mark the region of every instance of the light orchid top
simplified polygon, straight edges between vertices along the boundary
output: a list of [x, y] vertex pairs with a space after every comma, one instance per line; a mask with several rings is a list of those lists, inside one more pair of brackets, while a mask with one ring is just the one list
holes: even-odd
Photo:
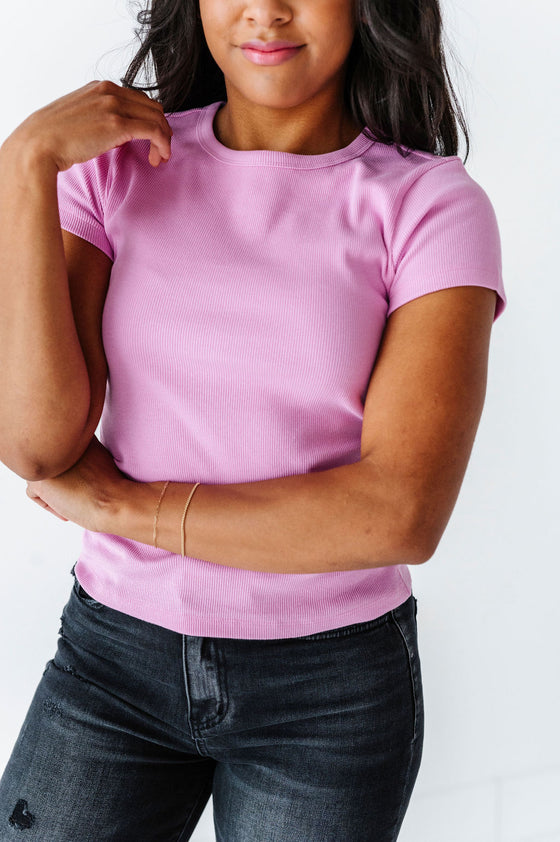
[[[358, 461], [366, 391], [387, 317], [397, 308], [422, 295], [453, 286], [480, 285], [498, 292], [496, 317], [505, 307], [499, 233], [493, 208], [484, 190], [468, 175], [460, 158], [414, 152], [405, 157], [362, 132], [347, 147], [321, 155], [232, 150], [219, 143], [213, 131], [213, 118], [222, 102], [167, 116], [173, 131], [171, 161], [154, 169], [148, 162], [149, 141], [135, 140], [58, 175], [61, 227], [91, 242], [114, 262], [103, 317], [103, 340], [109, 368], [108, 390], [99, 434], [121, 470], [137, 481], [166, 480], [215, 484], [247, 482], [323, 470]], [[412, 592], [407, 565], [312, 574], [257, 572], [236, 567], [233, 547], [230, 567], [179, 555], [119, 537], [86, 531], [75, 573], [86, 591], [96, 600], [128, 614], [184, 634], [251, 639], [283, 638], [304, 635], [372, 619], [400, 605]]]

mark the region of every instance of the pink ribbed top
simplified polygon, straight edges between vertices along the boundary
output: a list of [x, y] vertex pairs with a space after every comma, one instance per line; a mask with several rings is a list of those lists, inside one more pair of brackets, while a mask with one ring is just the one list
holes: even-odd
[[[493, 208], [481, 187], [469, 177], [460, 159], [415, 152], [406, 157], [361, 133], [347, 148], [312, 156], [272, 151], [235, 151], [220, 144], [212, 128], [218, 102], [202, 108], [167, 115], [173, 131], [171, 162], [152, 169], [148, 161], [149, 141], [133, 141], [59, 174], [58, 187], [61, 227], [95, 244], [114, 260], [103, 318], [103, 338], [110, 376], [100, 435], [124, 473], [140, 481], [168, 480], [217, 484], [247, 482], [326, 469], [358, 461], [365, 394], [386, 320], [394, 309], [425, 293], [456, 285], [479, 285], [498, 291], [496, 316], [504, 307], [499, 235]], [[235, 568], [235, 547], [229, 567], [178, 555], [125, 539], [86, 531], [75, 574], [90, 595], [108, 606], [185, 634], [254, 639], [293, 637], [372, 619], [401, 604], [412, 590], [407, 566], [311, 574], [279, 574]]]

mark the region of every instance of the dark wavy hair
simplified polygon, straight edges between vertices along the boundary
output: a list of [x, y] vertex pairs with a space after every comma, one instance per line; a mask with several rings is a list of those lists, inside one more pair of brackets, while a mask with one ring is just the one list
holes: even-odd
[[[441, 10], [439, 0], [355, 0], [356, 31], [347, 62], [345, 85], [345, 103], [353, 117], [375, 139], [385, 144], [394, 144], [403, 156], [412, 148], [443, 156], [458, 155], [459, 129], [463, 132], [466, 144], [465, 162], [469, 153], [469, 136], [466, 121], [451, 82], [444, 53]], [[135, 17], [140, 26], [134, 31], [141, 44], [120, 81], [124, 86], [145, 91], [158, 91], [157, 98], [166, 112], [176, 112], [204, 106], [219, 100], [227, 101], [224, 76], [208, 49], [201, 22], [198, 0], [147, 0], [148, 6], [141, 9]], [[141, 70], [145, 71], [145, 84], [134, 84]]]

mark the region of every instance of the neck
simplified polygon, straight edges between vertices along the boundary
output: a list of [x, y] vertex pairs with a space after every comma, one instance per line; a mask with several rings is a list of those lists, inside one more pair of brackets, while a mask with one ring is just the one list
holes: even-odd
[[218, 110], [214, 119], [214, 131], [217, 138], [224, 146], [237, 150], [272, 150], [305, 155], [325, 154], [348, 146], [360, 133], [362, 129], [342, 107], [337, 108], [331, 103], [318, 103], [290, 108], [273, 108], [252, 103], [237, 97], [228, 90], [227, 103]]

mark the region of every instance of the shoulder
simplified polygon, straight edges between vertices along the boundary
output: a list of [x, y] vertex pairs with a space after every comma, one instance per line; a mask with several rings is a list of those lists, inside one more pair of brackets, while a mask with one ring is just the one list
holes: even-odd
[[176, 128], [179, 132], [188, 134], [190, 132], [196, 131], [196, 127], [199, 121], [208, 110], [213, 107], [210, 105], [194, 108], [183, 111], [164, 112], [166, 118], [175, 132]]
[[137, 179], [159, 178], [160, 173], [174, 169], [174, 152], [176, 161], [182, 160], [186, 153], [191, 160], [199, 147], [197, 140], [197, 127], [201, 116], [210, 106], [179, 112], [170, 112], [165, 115], [173, 131], [172, 148], [172, 155], [169, 162], [159, 167], [152, 167], [148, 159], [150, 141], [143, 139], [133, 139], [81, 164], [76, 164], [68, 170], [59, 174], [59, 181], [62, 188], [67, 183], [80, 182], [86, 187], [94, 187], [99, 194], [106, 197], [115, 187], [120, 194], [120, 187], [128, 189]]
[[493, 205], [485, 190], [470, 174], [459, 156], [441, 156], [415, 149], [402, 156], [396, 147], [374, 142], [363, 157], [367, 174], [366, 178], [379, 205], [387, 238], [391, 240], [400, 232], [408, 232], [435, 215], [446, 221], [481, 217], [495, 226], [496, 222]]
[[369, 179], [390, 198], [393, 207], [401, 201], [410, 190], [427, 193], [447, 191], [451, 193], [458, 187], [475, 191], [482, 189], [471, 177], [459, 156], [442, 156], [419, 150], [410, 150], [401, 155], [395, 145], [389, 145], [374, 141], [363, 156], [363, 162]]
[[127, 179], [131, 176], [138, 175], [142, 177], [166, 171], [174, 168], [175, 161], [187, 153], [191, 156], [196, 152], [199, 120], [206, 108], [198, 108], [180, 112], [165, 112], [165, 116], [173, 132], [171, 147], [172, 152], [170, 162], [153, 168], [148, 159], [150, 141], [143, 139], [134, 139], [106, 153], [110, 158], [111, 176]]
[[407, 239], [408, 235], [436, 215], [444, 228], [453, 220], [472, 220], [479, 217], [492, 227], [496, 226], [495, 213], [491, 202], [483, 187], [469, 174], [460, 156], [442, 156], [414, 149], [403, 156], [395, 146], [373, 141], [359, 160], [359, 186], [357, 192], [356, 171], [353, 185], [354, 195], [359, 195], [363, 201], [363, 206], [375, 218], [382, 229], [385, 242], [390, 248]]
[[381, 199], [383, 234], [388, 256], [387, 288], [390, 314], [399, 306], [425, 293], [452, 286], [487, 286], [497, 291], [500, 298], [497, 313], [503, 309], [505, 301], [502, 277], [500, 233], [493, 205], [483, 188], [471, 176], [458, 156], [446, 157], [415, 151], [404, 157], [393, 147], [381, 148], [381, 144], [374, 143], [370, 154], [375, 157], [381, 192], [376, 198]]

